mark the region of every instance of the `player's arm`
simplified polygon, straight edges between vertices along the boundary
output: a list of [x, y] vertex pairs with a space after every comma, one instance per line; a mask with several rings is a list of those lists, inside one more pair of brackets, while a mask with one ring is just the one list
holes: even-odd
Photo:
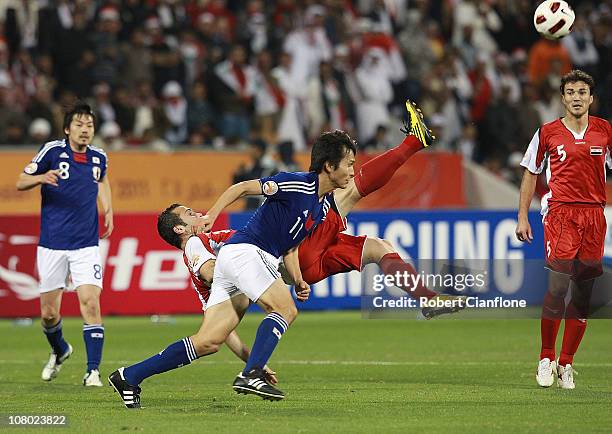
[[528, 218], [529, 207], [535, 191], [538, 175], [531, 172], [525, 168], [522, 180], [520, 190], [519, 208], [518, 217], [518, 222], [516, 230], [517, 240], [531, 242], [533, 238], [532, 230]]
[[26, 173], [21, 173], [18, 178], [16, 185], [17, 190], [22, 191], [28, 190], [41, 185], [46, 184], [58, 187], [58, 178], [60, 171], [59, 169], [53, 169], [55, 170], [50, 170], [45, 173], [37, 175], [30, 175]]
[[111, 193], [111, 188], [109, 178], [107, 173], [102, 180], [98, 185], [98, 199], [100, 204], [100, 208], [104, 216], [104, 225], [106, 229], [104, 233], [101, 238], [104, 239], [110, 236], [113, 230], [114, 226], [114, 221], [112, 204]]
[[262, 195], [262, 187], [259, 180], [250, 180], [237, 183], [228, 188], [217, 200], [213, 206], [209, 210], [207, 214], [209, 220], [204, 227], [206, 231], [210, 230], [214, 222], [220, 213], [227, 207], [242, 197], [250, 195]]
[[212, 284], [214, 272], [215, 260], [213, 259], [208, 259], [199, 269], [199, 275], [202, 280], [209, 286]]
[[305, 301], [308, 299], [310, 292], [309, 284], [304, 281], [299, 264], [298, 245], [284, 254], [283, 261], [286, 269], [289, 275], [295, 284], [295, 289], [298, 301]]

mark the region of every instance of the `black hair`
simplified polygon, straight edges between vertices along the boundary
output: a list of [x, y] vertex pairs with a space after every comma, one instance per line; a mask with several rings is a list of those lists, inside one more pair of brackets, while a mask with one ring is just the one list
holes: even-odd
[[82, 101], [76, 101], [73, 106], [66, 110], [63, 123], [63, 130], [69, 129], [71, 123], [73, 119], [77, 115], [86, 115], [91, 116], [95, 126], [96, 117], [93, 111], [90, 106], [86, 103]]
[[162, 239], [171, 245], [181, 250], [182, 245], [181, 236], [172, 229], [176, 226], [186, 226], [185, 222], [181, 218], [174, 210], [182, 204], [174, 203], [167, 208], [158, 216], [157, 227], [158, 233]]
[[587, 73], [583, 71], [579, 70], [573, 70], [561, 77], [560, 91], [563, 96], [566, 84], [581, 81], [587, 84], [589, 87], [590, 94], [593, 95], [593, 89], [595, 85], [593, 77]]
[[343, 158], [350, 152], [356, 155], [356, 143], [347, 133], [341, 130], [336, 130], [324, 133], [319, 136], [313, 145], [311, 152], [311, 162], [309, 171], [313, 171], [319, 174], [323, 171], [325, 163], [329, 163], [333, 169], [337, 169]]

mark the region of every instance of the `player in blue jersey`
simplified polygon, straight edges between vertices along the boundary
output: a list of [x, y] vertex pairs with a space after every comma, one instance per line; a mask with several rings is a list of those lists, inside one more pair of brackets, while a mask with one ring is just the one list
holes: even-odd
[[[335, 131], [322, 135], [318, 140], [324, 142], [330, 149], [327, 160], [321, 164], [320, 170], [306, 173], [280, 173], [270, 177], [238, 183], [226, 190], [209, 211], [204, 229], [210, 228], [221, 211], [243, 196], [263, 194], [267, 198], [243, 228], [237, 231], [220, 250], [215, 263], [212, 286], [205, 317], [200, 329], [196, 334], [173, 343], [160, 353], [135, 365], [119, 369], [109, 376], [109, 381], [121, 397], [125, 406], [131, 408], [140, 408], [140, 383], [150, 376], [187, 365], [199, 357], [215, 353], [238, 324], [251, 301], [257, 303], [267, 314], [258, 329], [251, 353], [243, 370], [236, 378], [233, 385], [234, 391], [258, 395], [264, 399], [279, 400], [284, 398], [284, 393], [269, 383], [264, 368], [280, 339], [297, 315], [296, 305], [278, 271], [279, 259], [283, 256], [285, 266], [296, 287], [298, 299], [306, 299], [311, 289], [302, 277], [299, 265], [297, 246], [325, 217], [330, 209], [332, 190], [346, 188], [354, 176], [355, 144], [345, 132]], [[173, 228], [177, 233], [189, 229], [181, 226]]]
[[63, 337], [60, 309], [63, 290], [69, 286], [69, 276], [78, 294], [81, 313], [84, 320], [83, 333], [87, 355], [87, 367], [83, 382], [84, 386], [102, 386], [98, 370], [101, 359], [104, 336], [99, 300], [102, 287], [102, 266], [99, 249], [98, 215], [97, 200], [99, 198], [104, 217], [105, 231], [103, 238], [109, 237], [113, 229], [113, 216], [110, 185], [107, 173], [107, 156], [104, 151], [90, 145], [94, 135], [95, 116], [87, 104], [77, 103], [73, 109], [66, 113], [63, 126], [66, 139], [45, 143], [17, 180], [17, 190], [28, 190], [40, 185], [42, 198], [40, 236], [37, 252], [37, 263], [39, 279], [41, 314], [43, 330], [51, 347], [50, 357], [42, 372], [42, 380], [51, 381], [58, 375], [62, 365], [72, 354], [73, 348]]

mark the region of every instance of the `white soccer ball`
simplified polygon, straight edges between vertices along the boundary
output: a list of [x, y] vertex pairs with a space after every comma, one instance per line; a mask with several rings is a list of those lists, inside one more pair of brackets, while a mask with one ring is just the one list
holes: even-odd
[[534, 16], [534, 25], [537, 31], [545, 38], [553, 40], [561, 38], [567, 35], [571, 32], [575, 19], [575, 14], [573, 10], [566, 1], [560, 0], [546, 0], [537, 7]]

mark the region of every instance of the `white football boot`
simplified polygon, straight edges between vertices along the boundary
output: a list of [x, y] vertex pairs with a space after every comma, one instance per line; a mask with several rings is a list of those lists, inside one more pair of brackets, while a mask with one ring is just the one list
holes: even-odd
[[566, 389], [575, 389], [574, 376], [575, 372], [571, 364], [568, 364], [564, 366], [558, 365], [558, 373], [557, 384], [559, 388]]
[[99, 387], [103, 386], [103, 385], [100, 379], [100, 374], [98, 370], [94, 369], [86, 373], [83, 379], [83, 385], [88, 387], [90, 386]]
[[57, 377], [58, 374], [61, 369], [63, 362], [69, 358], [73, 351], [73, 347], [68, 343], [68, 350], [59, 358], [55, 353], [51, 353], [48, 361], [44, 367], [42, 372], [41, 377], [43, 381], [50, 381]]
[[555, 361], [551, 361], [549, 358], [545, 358], [539, 361], [536, 376], [536, 380], [539, 386], [544, 387], [550, 387], [554, 382], [555, 377], [557, 374], [557, 365]]

